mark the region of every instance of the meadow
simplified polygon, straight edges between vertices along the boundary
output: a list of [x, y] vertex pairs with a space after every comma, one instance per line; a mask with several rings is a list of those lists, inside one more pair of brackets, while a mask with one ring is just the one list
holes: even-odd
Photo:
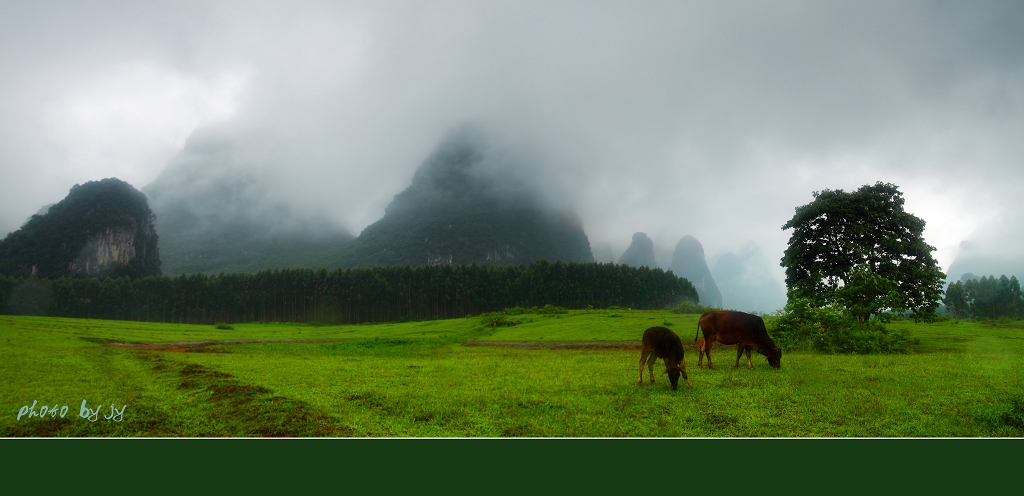
[[[687, 348], [687, 370], [694, 387], [671, 390], [666, 376], [658, 375], [654, 384], [637, 385], [639, 351], [633, 348], [645, 328], [662, 324], [676, 331], [686, 344], [693, 340], [698, 315], [624, 309], [573, 311], [566, 314], [513, 316], [519, 325], [487, 328], [480, 317], [373, 325], [235, 324], [226, 327], [1, 315], [0, 329], [0, 437], [129, 436], [588, 437], [1017, 437], [1024, 433], [1024, 323], [949, 321], [928, 324], [894, 320], [889, 327], [908, 330], [915, 342], [910, 353], [889, 355], [829, 355], [806, 351], [784, 351], [781, 370], [772, 370], [763, 357], [754, 353], [754, 369], [732, 367], [736, 351], [718, 348], [714, 353], [716, 369], [696, 368], [697, 351]], [[509, 343], [577, 343], [576, 348], [488, 346]], [[619, 347], [587, 349], [586, 343], [622, 343]]]

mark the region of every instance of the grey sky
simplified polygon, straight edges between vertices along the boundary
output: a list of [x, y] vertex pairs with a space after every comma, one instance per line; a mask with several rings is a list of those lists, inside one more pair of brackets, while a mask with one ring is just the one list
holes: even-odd
[[927, 221], [926, 238], [947, 270], [966, 239], [974, 252], [1008, 260], [1022, 260], [1020, 187], [1024, 182], [1024, 2], [607, 2], [531, 2], [0, 2], [0, 217], [0, 236], [16, 228], [43, 205], [60, 200], [73, 184], [114, 176], [141, 188], [153, 181], [195, 131], [221, 136], [246, 152], [254, 171], [275, 187], [271, 195], [301, 211], [325, 215], [356, 233], [382, 216], [388, 201], [408, 185], [414, 171], [448, 129], [469, 121], [485, 124], [503, 144], [533, 158], [552, 197], [576, 207], [592, 244], [610, 242], [618, 258], [638, 230], [651, 237], [662, 265], [681, 236], [693, 234], [710, 257], [759, 249], [781, 283], [783, 270], [776, 266], [790, 234], [779, 229], [816, 189], [850, 189], [880, 180], [899, 184], [910, 211]]

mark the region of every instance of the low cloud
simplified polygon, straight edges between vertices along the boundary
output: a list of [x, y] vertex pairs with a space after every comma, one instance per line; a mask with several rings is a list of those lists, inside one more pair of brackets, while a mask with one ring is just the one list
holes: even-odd
[[[449, 128], [474, 121], [494, 131], [515, 158], [517, 175], [534, 180], [547, 200], [578, 211], [593, 246], [608, 244], [620, 255], [638, 230], [653, 238], [658, 263], [684, 234], [693, 234], [709, 253], [740, 253], [752, 240], [770, 263], [781, 257], [789, 235], [780, 228], [817, 189], [852, 189], [881, 180], [899, 184], [911, 212], [929, 222], [925, 235], [947, 269], [965, 238], [1001, 257], [1021, 240], [1013, 229], [985, 228], [994, 218], [1019, 219], [1023, 211], [1013, 186], [1024, 181], [1019, 165], [1024, 154], [1024, 35], [1017, 24], [1024, 14], [1021, 3], [858, 2], [854, 3], [501, 2], [309, 3], [240, 2], [149, 4], [22, 4], [6, 9], [0, 24], [0, 102], [0, 232], [15, 229], [42, 205], [60, 200], [73, 184], [115, 175], [141, 189], [194, 157], [191, 142], [214, 132], [233, 148], [230, 166], [244, 187], [238, 194], [256, 196], [302, 217], [320, 218], [356, 234], [382, 216], [386, 205], [410, 184], [414, 172]], [[197, 185], [226, 171], [195, 166]], [[781, 281], [782, 268], [769, 269]]]

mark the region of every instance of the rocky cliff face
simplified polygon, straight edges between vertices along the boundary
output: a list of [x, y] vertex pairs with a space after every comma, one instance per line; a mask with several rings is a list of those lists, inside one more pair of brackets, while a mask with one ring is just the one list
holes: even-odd
[[680, 240], [675, 249], [670, 269], [676, 275], [687, 279], [696, 287], [701, 305], [722, 308], [722, 295], [712, 276], [705, 259], [703, 247], [693, 236], [687, 235]]
[[619, 259], [618, 263], [634, 267], [640, 267], [645, 266], [651, 268], [656, 268], [657, 266], [654, 255], [653, 241], [643, 232], [638, 232], [633, 235], [631, 244]]
[[154, 218], [143, 194], [128, 184], [115, 177], [74, 186], [65, 199], [51, 207], [42, 215], [34, 215], [23, 227], [0, 242], [0, 273], [22, 277], [126, 276], [137, 277], [161, 274], [157, 235], [153, 224]]
[[115, 226], [109, 227], [89, 238], [75, 259], [70, 262], [69, 270], [76, 275], [89, 276], [100, 276], [117, 267], [128, 267], [137, 258], [159, 258], [158, 250], [156, 244], [150, 241], [157, 239], [151, 222], [143, 226]]

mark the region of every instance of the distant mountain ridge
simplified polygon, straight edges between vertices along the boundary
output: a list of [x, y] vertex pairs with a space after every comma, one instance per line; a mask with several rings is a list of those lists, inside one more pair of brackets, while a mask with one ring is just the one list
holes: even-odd
[[364, 229], [358, 238], [340, 248], [339, 265], [346, 267], [390, 265], [471, 264], [506, 264], [527, 263], [541, 259], [570, 262], [594, 262], [589, 242], [576, 213], [546, 207], [538, 194], [525, 185], [502, 175], [491, 161], [491, 151], [481, 130], [471, 127], [463, 127], [449, 133], [416, 171], [408, 188], [395, 196], [386, 209], [384, 217]]
[[657, 268], [657, 264], [655, 260], [653, 242], [644, 232], [637, 232], [632, 236], [632, 240], [630, 245], [620, 258], [617, 263], [634, 267], [642, 267]]
[[720, 308], [723, 306], [722, 295], [707, 265], [703, 248], [699, 241], [691, 235], [686, 235], [677, 243], [670, 268], [676, 276], [688, 279], [694, 286], [698, 293], [701, 305]]
[[11, 233], [0, 243], [0, 274], [19, 277], [34, 276], [52, 278], [84, 276], [135, 277], [161, 274], [161, 265], [157, 234], [153, 223], [154, 217], [144, 194], [125, 182], [114, 177], [73, 186], [64, 199], [32, 216], [21, 229]]
[[252, 272], [278, 268], [316, 268], [330, 265], [340, 246], [354, 238], [347, 230], [327, 220], [295, 211], [274, 195], [273, 178], [265, 174], [245, 146], [235, 142], [235, 137], [218, 134], [216, 130], [193, 135], [182, 150], [155, 180], [144, 188], [156, 215], [155, 225], [161, 236], [161, 252], [164, 272], [170, 275], [186, 273]]

